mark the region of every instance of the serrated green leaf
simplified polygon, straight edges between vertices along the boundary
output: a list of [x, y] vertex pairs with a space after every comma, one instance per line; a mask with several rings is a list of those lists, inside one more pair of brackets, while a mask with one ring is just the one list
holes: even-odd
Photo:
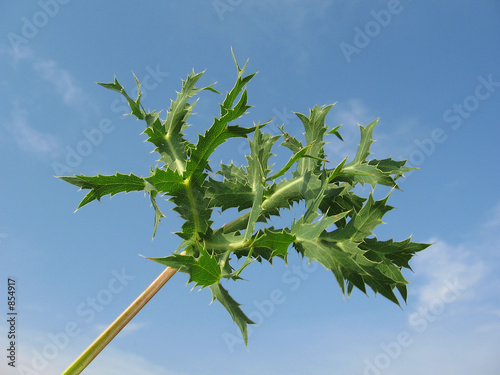
[[405, 161], [395, 161], [389, 158], [381, 160], [374, 159], [367, 162], [356, 163], [352, 162], [343, 168], [341, 172], [334, 177], [332, 177], [330, 181], [335, 182], [346, 182], [352, 185], [368, 183], [374, 188], [378, 184], [392, 187], [399, 188], [395, 180], [403, 176], [405, 173], [414, 169], [410, 167], [404, 167]]
[[174, 254], [166, 257], [158, 258], [145, 258], [154, 261], [163, 265], [167, 267], [171, 267], [172, 268], [177, 269], [182, 272], [189, 273], [194, 264], [196, 264], [196, 259], [193, 257], [195, 256], [178, 254]]
[[295, 236], [292, 235], [284, 230], [278, 232], [270, 230], [266, 228], [262, 234], [258, 234], [255, 240], [253, 241], [252, 246], [258, 248], [267, 248], [271, 253], [270, 258], [277, 256], [281, 258], [286, 261], [287, 251], [290, 246], [295, 240]]
[[[308, 117], [300, 113], [295, 113], [299, 118], [303, 124], [305, 129], [306, 142], [308, 145], [312, 145], [308, 154], [319, 159], [324, 159], [324, 151], [323, 149], [324, 143], [323, 139], [327, 130], [325, 123], [326, 116], [333, 106], [333, 104], [320, 107], [315, 105], [311, 110]], [[297, 166], [297, 175], [301, 175], [307, 171], [314, 171], [318, 166], [320, 162], [316, 159], [300, 159]]]
[[195, 103], [189, 103], [188, 100], [201, 91], [206, 90], [216, 92], [211, 85], [206, 87], [198, 88], [194, 86], [201, 77], [204, 72], [195, 74], [194, 70], [186, 79], [182, 81], [182, 90], [178, 94], [176, 100], [172, 101], [165, 120], [162, 122], [159, 118], [159, 114], [153, 112], [145, 116], [147, 126], [144, 132], [149, 136], [148, 141], [152, 142], [156, 147], [155, 151], [159, 152], [161, 156], [160, 160], [164, 162], [168, 168], [176, 170], [180, 173], [184, 173], [186, 166], [188, 151], [192, 146], [184, 139], [183, 132], [188, 125], [187, 120], [191, 115]]
[[131, 114], [142, 120], [145, 118], [145, 112], [142, 108], [140, 101], [142, 94], [140, 90], [140, 83], [134, 73], [134, 77], [137, 87], [138, 95], [136, 100], [133, 100], [126, 92], [124, 88], [120, 85], [118, 81], [115, 76], [114, 82], [110, 83], [97, 83], [104, 87], [120, 93], [125, 97], [128, 103], [131, 110]]
[[403, 284], [397, 284], [396, 286], [401, 296], [405, 302], [406, 304], [407, 300], [407, 286]]
[[214, 180], [210, 178], [206, 183], [207, 191], [207, 196], [210, 200], [210, 207], [220, 207], [223, 211], [230, 208], [238, 208], [239, 211], [252, 207], [254, 194], [250, 185], [242, 183], [235, 179], [233, 180], [227, 180], [223, 182]]
[[208, 158], [218, 146], [226, 141], [227, 139], [237, 137], [244, 137], [248, 134], [254, 131], [255, 128], [245, 128], [237, 126], [227, 126], [227, 119], [221, 119], [223, 120], [215, 119], [214, 123], [211, 128], [207, 130], [204, 136], [199, 135], [199, 139], [197, 145], [193, 150], [190, 158], [187, 164], [185, 178], [192, 178], [199, 184], [201, 184], [205, 177], [202, 173], [205, 169], [208, 169]]
[[149, 195], [153, 206], [155, 211], [155, 217], [153, 235], [153, 239], [154, 239], [157, 229], [158, 226], [160, 222], [161, 218], [165, 217], [166, 216], [162, 213], [157, 204], [156, 199], [158, 192], [154, 186], [152, 184], [147, 181], [145, 181], [145, 190]]
[[378, 201], [375, 201], [371, 193], [368, 200], [361, 210], [355, 214], [345, 227], [332, 232], [329, 236], [332, 240], [343, 240], [348, 239], [357, 242], [361, 242], [367, 237], [373, 234], [373, 229], [378, 225], [382, 223], [381, 219], [387, 211], [394, 209], [386, 204], [388, 197]]
[[165, 125], [160, 119], [158, 113], [154, 112], [146, 114], [146, 120], [148, 125], [144, 131], [144, 133], [148, 135], [148, 141], [154, 144], [156, 147], [154, 151], [160, 153], [160, 161], [164, 163], [166, 169], [171, 169], [183, 174], [187, 157], [187, 151], [190, 147], [189, 143], [183, 138], [183, 134], [179, 132], [174, 132], [167, 136]]
[[352, 185], [359, 183], [363, 186], [366, 183], [370, 184], [374, 189], [377, 184], [394, 187], [397, 185], [388, 172], [384, 172], [376, 167], [376, 165], [371, 165], [367, 163], [362, 163], [360, 164], [353, 164], [345, 166], [342, 170], [332, 181], [336, 182], [337, 181], [347, 182]]
[[161, 218], [165, 217], [165, 216], [159, 208], [156, 202], [155, 197], [151, 194], [150, 193], [150, 198], [155, 211], [155, 219], [154, 224], [153, 239], [154, 239], [157, 229], [158, 226], [160, 222]]
[[330, 173], [328, 178], [328, 182], [332, 182], [343, 170], [345, 164], [347, 160], [347, 156], [346, 158], [344, 158], [342, 162]]
[[205, 249], [200, 248], [201, 256], [197, 259], [197, 263], [193, 267], [190, 276], [191, 276], [190, 281], [196, 282], [196, 285], [207, 286], [213, 285], [219, 281], [222, 277], [221, 273], [221, 269], [215, 257], [214, 257], [207, 253]]
[[309, 145], [295, 153], [282, 169], [271, 176], [267, 177], [267, 181], [271, 181], [276, 179], [280, 177], [286, 173], [296, 161], [304, 157], [306, 157], [306, 154], [309, 149], [312, 145]]
[[[154, 234], [163, 215], [156, 201], [158, 194], [167, 197], [184, 222], [178, 234], [184, 241], [172, 256], [150, 259], [190, 274], [189, 281], [202, 288], [209, 286], [215, 299], [222, 303], [239, 327], [247, 343], [247, 324], [253, 324], [220, 284], [222, 278], [237, 280], [243, 270], [255, 260], [272, 262], [275, 257], [286, 259], [290, 245], [311, 261], [317, 261], [333, 273], [344, 294], [350, 295], [355, 287], [366, 294], [366, 285], [398, 305], [395, 288], [406, 302], [407, 296], [406, 281], [401, 272], [403, 267], [408, 268], [410, 259], [418, 252], [426, 248], [427, 244], [412, 243], [410, 239], [398, 242], [377, 240], [373, 233], [391, 207], [387, 203], [388, 196], [376, 202], [372, 195], [365, 199], [355, 194], [357, 184], [383, 185], [398, 188], [396, 180], [414, 168], [405, 167], [406, 161], [368, 159], [376, 120], [364, 127], [360, 125], [361, 139], [354, 159], [348, 164], [344, 158], [334, 169], [326, 169], [324, 135], [333, 134], [342, 140], [338, 126], [328, 129], [324, 122], [333, 105], [311, 108], [308, 116], [296, 112], [305, 129], [305, 145], [280, 127], [284, 141], [281, 145], [294, 152], [286, 164], [271, 176], [269, 163], [272, 148], [279, 137], [261, 132], [264, 125], [246, 128], [231, 123], [239, 119], [250, 109], [246, 86], [255, 74], [243, 75], [248, 62], [241, 69], [233, 53], [237, 74], [236, 82], [220, 105], [220, 114], [194, 144], [186, 139], [184, 133], [196, 101], [189, 103], [190, 98], [203, 90], [218, 92], [211, 86], [200, 88], [195, 87], [203, 73], [192, 72], [182, 84], [182, 90], [172, 102], [163, 121], [157, 111], [146, 113], [141, 103], [141, 84], [135, 76], [138, 94], [134, 101], [117, 81], [99, 84], [124, 95], [133, 115], [146, 121], [145, 133], [164, 165], [155, 167], [148, 179], [132, 175], [61, 177], [66, 181], [89, 191], [78, 207], [107, 195], [142, 190], [148, 193], [155, 211]], [[223, 164], [214, 176], [208, 158], [229, 138], [246, 137], [254, 131], [246, 168]], [[211, 217], [215, 208], [245, 210], [234, 220], [218, 229], [212, 228]], [[283, 209], [293, 209], [295, 219], [291, 225], [278, 229], [264, 225], [271, 222], [271, 215], [280, 215]], [[293, 177], [276, 183], [276, 179], [283, 177], [290, 170]], [[264, 223], [263, 228], [256, 228], [258, 223]], [[305, 206], [305, 213], [296, 210]], [[237, 268], [233, 260], [240, 260]]]
[[248, 342], [248, 335], [247, 324], [256, 324], [246, 316], [241, 309], [239, 304], [230, 296], [226, 289], [224, 289], [220, 283], [210, 285], [210, 290], [212, 291], [213, 299], [212, 301], [216, 299], [224, 306], [240, 329], [244, 340], [246, 345]]
[[340, 134], [338, 130], [339, 130], [342, 125], [339, 125], [337, 126], [326, 133], [327, 134], [333, 134], [337, 136], [341, 141], [345, 141], [344, 140]]
[[240, 182], [244, 184], [248, 184], [248, 180], [247, 173], [243, 167], [238, 167], [231, 163], [230, 165], [222, 164], [220, 166], [220, 170], [216, 174], [223, 176], [225, 180], [230, 181], [236, 181]]
[[[325, 191], [325, 195], [319, 207], [321, 212], [327, 215], [335, 215], [344, 212], [348, 212], [348, 216], [352, 218], [362, 207], [367, 198], [360, 197], [353, 193], [351, 185], [345, 184], [337, 186], [330, 184]], [[347, 223], [346, 217], [336, 222], [337, 227], [343, 228]]]
[[149, 259], [169, 267], [176, 268], [180, 271], [189, 273], [190, 277], [189, 282], [194, 282], [196, 286], [206, 287], [217, 283], [222, 277], [221, 268], [216, 258], [208, 253], [204, 248], [200, 248], [200, 255], [198, 258], [188, 255], [174, 254], [170, 256], [162, 258], [147, 258]]
[[[247, 92], [244, 88], [256, 73], [243, 77], [243, 75], [246, 65], [241, 69], [235, 60], [238, 72], [237, 80], [232, 90], [228, 93], [220, 107], [220, 118], [214, 118], [213, 124], [205, 133], [205, 135], [199, 135], [198, 143], [192, 152], [186, 168], [185, 178], [194, 178], [199, 185], [204, 178], [201, 172], [208, 168], [208, 159], [215, 149], [229, 138], [238, 137], [244, 137], [255, 130], [255, 127], [245, 128], [236, 125], [230, 126], [227, 124], [241, 117], [250, 107], [247, 103]], [[235, 101], [240, 94], [240, 100], [234, 105]]]
[[429, 244], [417, 243], [411, 242], [411, 238], [399, 242], [395, 242], [391, 239], [386, 241], [380, 241], [375, 238], [365, 238], [360, 244], [361, 249], [367, 250], [367, 254], [375, 253], [380, 257], [386, 258], [399, 267], [404, 267], [410, 269], [409, 261], [416, 253], [425, 249], [429, 246]]
[[405, 167], [407, 160], [400, 161], [396, 161], [391, 158], [379, 160], [376, 159], [372, 160], [367, 163], [371, 165], [376, 165], [377, 168], [382, 171], [391, 175], [396, 180], [404, 175], [404, 173], [417, 169], [418, 168], [412, 167]]
[[353, 161], [347, 165], [353, 164], [363, 163], [370, 154], [370, 148], [373, 141], [372, 137], [374, 128], [378, 124], [378, 119], [369, 124], [365, 127], [359, 124], [361, 134], [361, 138], [359, 146], [356, 154]]
[[185, 190], [185, 186], [184, 181], [182, 177], [177, 171], [169, 169], [168, 170], [156, 168], [151, 174], [151, 176], [145, 179], [149, 183], [153, 185], [156, 190], [161, 193], [165, 193], [169, 195], [177, 195]]
[[94, 200], [100, 200], [103, 196], [108, 195], [112, 196], [121, 192], [142, 191], [145, 187], [145, 182], [143, 178], [132, 174], [126, 175], [118, 173], [114, 175], [105, 175], [89, 176], [79, 175], [58, 177], [61, 179], [82, 189], [90, 189], [90, 190], [80, 203], [77, 209], [82, 207]]
[[327, 227], [333, 224], [335, 221], [340, 219], [340, 217], [325, 217], [318, 222], [312, 223], [306, 223], [302, 221], [298, 221], [292, 225], [291, 232], [296, 238], [295, 244], [298, 250], [311, 261], [316, 260], [326, 268], [332, 270], [343, 292], [345, 276], [342, 270], [344, 268], [356, 274], [366, 274], [362, 266], [367, 264], [369, 260], [363, 257], [363, 251], [357, 247], [357, 244], [348, 240], [338, 241], [326, 241], [321, 236]]
[[294, 153], [296, 153], [300, 151], [303, 147], [302, 143], [292, 136], [286, 132], [284, 130], [284, 125], [280, 126], [282, 127], [278, 127], [281, 132], [283, 133], [284, 141], [280, 145], [288, 148]]
[[181, 175], [176, 171], [169, 169], [165, 170], [157, 168], [151, 176], [145, 179], [155, 187], [157, 191], [172, 196], [169, 200], [175, 204], [174, 210], [179, 213], [182, 218], [186, 220], [182, 227], [182, 232], [177, 232], [185, 241], [193, 236], [206, 231], [210, 225], [210, 218], [212, 210], [209, 206], [209, 200], [206, 196], [205, 189], [190, 182], [185, 181]]
[[246, 230], [244, 234], [244, 241], [248, 240], [253, 235], [256, 222], [258, 221], [263, 209], [262, 205], [264, 188], [267, 175], [269, 172], [268, 161], [271, 156], [271, 148], [279, 137], [280, 136], [271, 136], [268, 134], [263, 134], [257, 125], [253, 139], [250, 143], [250, 147], [251, 151], [249, 156], [247, 156], [248, 164], [247, 170], [248, 176], [248, 182], [252, 189], [253, 195], [253, 200], [252, 207], [249, 214]]

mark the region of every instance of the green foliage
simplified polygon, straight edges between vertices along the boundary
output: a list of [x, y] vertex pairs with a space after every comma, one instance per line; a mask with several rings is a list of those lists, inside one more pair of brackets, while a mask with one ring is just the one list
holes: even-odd
[[[343, 292], [350, 295], [354, 286], [366, 294], [366, 286], [399, 305], [395, 290], [407, 301], [406, 281], [402, 274], [402, 268], [410, 268], [409, 261], [415, 253], [426, 248], [428, 244], [414, 243], [409, 239], [399, 242], [378, 240], [372, 232], [392, 206], [387, 205], [388, 197], [376, 201], [371, 193], [367, 198], [356, 195], [354, 187], [359, 184], [383, 185], [398, 189], [396, 181], [412, 168], [405, 167], [405, 161], [368, 159], [376, 120], [365, 127], [360, 126], [361, 138], [355, 158], [347, 164], [347, 157], [331, 169], [326, 157], [324, 136], [332, 133], [342, 140], [338, 126], [329, 131], [324, 120], [334, 105], [312, 107], [308, 116], [296, 112], [305, 129], [305, 144], [281, 128], [282, 136], [275, 136], [262, 132], [266, 124], [245, 128], [233, 123], [248, 111], [246, 85], [255, 75], [243, 75], [247, 64], [242, 68], [237, 64], [237, 82], [220, 105], [220, 114], [195, 144], [186, 140], [184, 133], [195, 102], [189, 102], [193, 96], [204, 90], [218, 92], [211, 86], [200, 88], [195, 86], [202, 73], [188, 75], [163, 120], [157, 112], [146, 112], [142, 106], [140, 84], [137, 80], [138, 97], [133, 101], [115, 78], [114, 82], [100, 84], [124, 95], [134, 116], [146, 122], [145, 133], [159, 155], [159, 165], [146, 177], [125, 174], [60, 177], [66, 181], [88, 191], [78, 208], [106, 195], [112, 196], [120, 192], [143, 191], [150, 196], [155, 211], [154, 234], [163, 214], [156, 203], [158, 196], [164, 197], [173, 203], [184, 223], [178, 234], [183, 240], [181, 247], [166, 257], [149, 259], [189, 274], [189, 281], [202, 288], [209, 287], [213, 295], [228, 311], [241, 330], [243, 337], [247, 341], [247, 325], [253, 323], [221, 284], [222, 279], [237, 280], [244, 269], [255, 260], [272, 262], [275, 256], [285, 261], [291, 247], [311, 261], [316, 261], [332, 272]], [[208, 161], [213, 152], [227, 140], [236, 137], [246, 138], [253, 133], [249, 140], [250, 150], [245, 167], [221, 164], [215, 172]], [[305, 202], [305, 212], [287, 227], [277, 228], [270, 226], [260, 229], [268, 223], [272, 215], [280, 215], [280, 210], [290, 209], [293, 202]], [[281, 137], [281, 146], [293, 151], [288, 161], [272, 175], [269, 163], [273, 149]], [[213, 228], [212, 215], [215, 211], [235, 208], [241, 212], [239, 217], [220, 228]], [[233, 263], [239, 259], [245, 259], [236, 270]]]

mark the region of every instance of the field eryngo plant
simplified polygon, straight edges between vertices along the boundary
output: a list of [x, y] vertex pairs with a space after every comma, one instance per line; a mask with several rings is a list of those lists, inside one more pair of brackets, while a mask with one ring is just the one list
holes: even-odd
[[[366, 286], [399, 305], [395, 289], [406, 302], [407, 294], [406, 281], [402, 274], [402, 268], [410, 268], [409, 261], [415, 253], [426, 248], [427, 244], [415, 243], [408, 239], [399, 242], [378, 240], [372, 232], [391, 208], [387, 203], [388, 197], [376, 201], [371, 193], [367, 198], [355, 194], [355, 186], [369, 183], [374, 189], [377, 184], [398, 189], [397, 180], [413, 168], [405, 167], [405, 161], [368, 159], [375, 122], [360, 127], [361, 141], [353, 160], [347, 163], [347, 158], [332, 166], [324, 152], [324, 136], [334, 134], [342, 140], [338, 127], [329, 130], [324, 120], [333, 105], [315, 106], [307, 115], [296, 113], [304, 126], [305, 143], [281, 128], [282, 135], [271, 135], [264, 132], [266, 124], [243, 127], [235, 124], [248, 110], [246, 85], [256, 74], [244, 75], [246, 64], [241, 69], [237, 62], [237, 81], [220, 106], [220, 112], [204, 135], [199, 135], [196, 143], [190, 142], [184, 135], [194, 104], [190, 99], [202, 90], [217, 92], [212, 85], [201, 88], [195, 87], [202, 74], [189, 74], [164, 118], [157, 112], [146, 112], [141, 102], [140, 82], [136, 79], [138, 95], [134, 101], [117, 81], [99, 84], [126, 96], [132, 115], [146, 122], [145, 133], [159, 155], [159, 164], [145, 177], [128, 174], [60, 177], [66, 181], [88, 191], [78, 208], [107, 195], [112, 196], [122, 192], [143, 191], [149, 195], [155, 213], [154, 234], [163, 215], [157, 203], [157, 199], [168, 199], [185, 223], [177, 234], [183, 239], [180, 247], [167, 257], [150, 259], [169, 267], [189, 274], [189, 280], [197, 286], [210, 288], [214, 299], [223, 305], [239, 327], [246, 342], [248, 325], [253, 323], [220, 282], [225, 279], [237, 280], [245, 268], [255, 261], [272, 261], [276, 256], [286, 262], [290, 247], [310, 261], [316, 261], [332, 272], [342, 291], [350, 295], [354, 287], [366, 293]], [[216, 149], [231, 138], [248, 138], [250, 150], [245, 167], [221, 164], [218, 170], [208, 160]], [[278, 215], [298, 202], [304, 202], [304, 211], [285, 227], [276, 228], [267, 224], [272, 215]], [[214, 211], [236, 208], [240, 215], [224, 226], [215, 229], [211, 218]], [[280, 168], [271, 170], [269, 163], [272, 147], [280, 141], [281, 150], [291, 154], [288, 162]]]

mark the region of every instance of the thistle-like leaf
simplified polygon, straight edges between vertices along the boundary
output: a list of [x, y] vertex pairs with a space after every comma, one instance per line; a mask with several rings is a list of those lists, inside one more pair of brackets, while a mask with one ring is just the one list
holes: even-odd
[[430, 245], [428, 244], [411, 242], [411, 238], [399, 242], [395, 242], [391, 239], [386, 241], [380, 241], [376, 238], [366, 238], [360, 244], [360, 248], [367, 250], [367, 256], [371, 258], [377, 257], [386, 259], [400, 268], [402, 267], [410, 269], [409, 261], [416, 253], [425, 249]]
[[382, 223], [382, 218], [388, 211], [393, 209], [393, 207], [386, 205], [389, 196], [379, 201], [375, 201], [371, 193], [366, 203], [354, 216], [347, 224], [344, 228], [339, 229], [328, 235], [331, 240], [345, 240], [347, 239], [359, 243], [372, 234], [375, 227]]
[[[244, 269], [256, 260], [272, 262], [275, 256], [286, 261], [290, 245], [311, 261], [316, 261], [332, 272], [343, 292], [350, 296], [355, 287], [366, 294], [368, 287], [397, 304], [396, 288], [405, 302], [407, 298], [407, 282], [402, 273], [402, 268], [410, 268], [409, 262], [416, 253], [425, 249], [428, 244], [414, 243], [409, 239], [399, 242], [378, 240], [374, 235], [375, 228], [382, 223], [382, 218], [392, 207], [387, 204], [388, 197], [376, 201], [371, 193], [367, 199], [356, 194], [356, 184], [383, 185], [398, 189], [397, 180], [413, 168], [405, 167], [406, 161], [368, 159], [376, 120], [365, 126], [360, 125], [361, 139], [354, 159], [348, 163], [346, 157], [333, 169], [328, 168], [324, 147], [324, 135], [333, 134], [343, 141], [339, 125], [329, 130], [324, 121], [333, 105], [311, 108], [308, 116], [296, 112], [304, 127], [305, 140], [304, 144], [281, 127], [281, 136], [262, 133], [263, 126], [243, 127], [236, 123], [250, 109], [246, 87], [255, 74], [244, 75], [247, 63], [241, 68], [233, 56], [237, 70], [236, 82], [220, 105], [220, 114], [194, 144], [187, 140], [184, 133], [195, 102], [190, 102], [191, 98], [203, 90], [218, 92], [211, 86], [196, 88], [203, 73], [192, 72], [182, 84], [182, 88], [170, 105], [164, 120], [157, 111], [146, 112], [141, 103], [141, 83], [136, 79], [138, 95], [136, 99], [131, 98], [117, 80], [99, 85], [118, 92], [125, 97], [133, 115], [146, 122], [147, 140], [154, 144], [163, 165], [155, 167], [148, 178], [119, 174], [108, 176], [80, 176], [60, 177], [66, 181], [88, 191], [78, 208], [107, 195], [142, 190], [149, 194], [155, 213], [153, 237], [163, 215], [157, 203], [158, 196], [163, 196], [174, 204], [174, 209], [185, 221], [177, 234], [184, 240], [173, 254], [162, 258], [148, 258], [189, 274], [189, 281], [202, 288], [209, 287], [213, 295], [227, 310], [239, 327], [246, 343], [248, 338], [247, 324], [254, 324], [220, 283], [221, 279], [239, 280]], [[211, 155], [231, 137], [247, 137], [253, 132], [246, 168], [221, 164], [219, 171], [213, 172], [209, 162]], [[269, 162], [273, 146], [280, 136], [285, 140], [280, 144], [293, 152], [288, 161], [270, 174]], [[212, 228], [211, 217], [215, 208], [228, 209], [237, 207], [240, 215], [220, 228]], [[279, 215], [285, 209], [294, 209], [295, 220], [290, 225], [277, 229], [270, 225], [272, 215]], [[295, 203], [303, 203], [306, 208], [302, 213], [295, 209]], [[290, 170], [293, 178], [284, 178]], [[257, 223], [263, 223], [262, 228], [257, 228]]]
[[[311, 145], [309, 155], [320, 159], [324, 159], [324, 148], [323, 150], [324, 143], [323, 139], [327, 130], [327, 126], [325, 124], [325, 119], [334, 104], [322, 106], [323, 107], [315, 106], [311, 109], [308, 117], [300, 113], [296, 113], [303, 124], [305, 129], [306, 144]], [[310, 159], [305, 158], [298, 161], [297, 172], [298, 175], [302, 174], [308, 171], [314, 171], [319, 166], [320, 160]]]
[[[193, 149], [191, 156], [188, 162], [185, 178], [195, 178], [200, 185], [204, 177], [201, 172], [208, 168], [208, 159], [215, 149], [229, 138], [236, 137], [244, 137], [255, 130], [255, 127], [245, 128], [236, 125], [230, 126], [227, 124], [241, 117], [250, 107], [247, 103], [247, 92], [244, 88], [255, 74], [243, 76], [246, 65], [241, 69], [235, 59], [238, 74], [236, 82], [231, 91], [227, 93], [226, 97], [220, 107], [220, 117], [215, 119], [212, 125], [205, 133], [205, 135], [199, 135], [198, 143]], [[235, 101], [240, 94], [240, 100], [234, 105]]]
[[80, 203], [77, 209], [82, 207], [94, 200], [100, 200], [103, 196], [108, 195], [112, 196], [121, 192], [142, 191], [145, 187], [145, 180], [141, 177], [132, 174], [126, 175], [118, 173], [114, 175], [105, 175], [89, 176], [79, 175], [58, 177], [61, 179], [80, 188], [81, 190], [88, 189], [90, 190]]
[[165, 217], [165, 216], [160, 209], [157, 204], [156, 199], [158, 192], [154, 186], [146, 180], [145, 185], [145, 191], [149, 194], [151, 201], [153, 207], [155, 211], [155, 218], [154, 222], [153, 239], [154, 239], [158, 226], [160, 222], [161, 218]]
[[141, 120], [144, 119], [146, 114], [142, 107], [140, 102], [142, 94], [140, 90], [141, 85], [134, 73], [134, 78], [136, 83], [137, 89], [138, 94], [136, 100], [133, 100], [126, 92], [124, 88], [123, 88], [115, 77], [114, 82], [110, 83], [97, 83], [104, 87], [120, 93], [124, 96], [128, 103], [131, 110], [131, 115], [137, 116], [136, 117]]
[[223, 211], [230, 208], [236, 208], [240, 211], [251, 207], [253, 203], [254, 194], [250, 185], [246, 184], [234, 179], [229, 179], [222, 182], [210, 178], [205, 184], [207, 187], [207, 196], [210, 200], [210, 207], [220, 207]]
[[283, 259], [286, 263], [288, 249], [292, 243], [297, 239], [292, 235], [284, 230], [278, 231], [271, 230], [266, 228], [263, 232], [257, 234], [255, 239], [252, 243], [252, 246], [258, 249], [262, 252], [265, 248], [269, 254], [269, 256], [265, 258], [271, 261], [276, 256]]
[[226, 289], [222, 287], [221, 283], [217, 283], [210, 286], [211, 291], [213, 296], [213, 300], [217, 299], [226, 309], [232, 317], [234, 322], [239, 326], [242, 335], [246, 345], [248, 341], [248, 333], [247, 324], [256, 324], [246, 316], [241, 309], [239, 304], [230, 296]]
[[341, 141], [345, 141], [344, 140], [338, 130], [339, 130], [342, 125], [339, 125], [334, 128], [328, 131], [326, 134], [333, 134], [337, 136]]
[[151, 173], [150, 177], [146, 178], [145, 180], [152, 185], [153, 185], [157, 192], [166, 194], [171, 196], [175, 196], [185, 192], [185, 186], [184, 181], [182, 177], [177, 171], [170, 169], [163, 169], [157, 168]]
[[277, 172], [271, 176], [267, 177], [267, 181], [271, 181], [276, 179], [284, 175], [292, 166], [295, 162], [304, 157], [307, 157], [306, 153], [307, 153], [312, 144], [301, 149], [294, 154], [282, 169]]
[[222, 277], [221, 269], [217, 259], [215, 256], [209, 254], [204, 248], [200, 248], [200, 255], [198, 258], [188, 255], [174, 254], [170, 256], [162, 258], [147, 258], [164, 265], [168, 267], [176, 268], [183, 272], [189, 273], [190, 277], [189, 282], [194, 282], [196, 286], [206, 287], [217, 283]]
[[353, 161], [347, 165], [354, 164], [363, 163], [370, 154], [370, 148], [373, 141], [372, 137], [374, 129], [378, 122], [378, 119], [369, 124], [365, 127], [359, 124], [361, 135], [360, 143], [358, 149]]
[[209, 228], [210, 224], [211, 209], [208, 204], [209, 199], [205, 195], [204, 190], [199, 186], [194, 185], [192, 182], [188, 182], [176, 171], [169, 169], [166, 170], [157, 168], [146, 180], [154, 186], [157, 191], [170, 196], [169, 200], [175, 204], [174, 210], [179, 213], [185, 222], [182, 227], [182, 232], [177, 233], [185, 240], [190, 239], [193, 234], [204, 232]]
[[158, 113], [152, 112], [146, 115], [147, 126], [144, 132], [149, 136], [148, 140], [156, 146], [156, 150], [161, 156], [160, 160], [166, 164], [167, 168], [176, 170], [180, 173], [184, 173], [186, 166], [188, 154], [188, 150], [192, 147], [184, 138], [183, 132], [188, 125], [187, 120], [190, 116], [195, 103], [189, 103], [187, 100], [203, 90], [208, 90], [218, 93], [211, 85], [206, 87], [200, 88], [194, 86], [201, 77], [203, 73], [195, 73], [194, 70], [186, 79], [182, 81], [182, 90], [178, 93], [175, 101], [172, 101], [165, 120], [161, 121]]
[[263, 210], [262, 205], [265, 182], [269, 171], [268, 161], [271, 156], [271, 148], [280, 136], [271, 136], [268, 134], [263, 134], [258, 126], [250, 143], [250, 154], [247, 158], [248, 162], [247, 172], [249, 185], [251, 186], [253, 195], [253, 201], [248, 220], [246, 230], [244, 235], [244, 239], [247, 240], [253, 235], [256, 222], [258, 221]]
[[284, 131], [284, 125], [282, 125], [279, 129], [283, 134], [284, 141], [280, 144], [281, 146], [289, 148], [293, 153], [296, 153], [300, 151], [303, 147], [302, 143], [293, 136], [288, 133]]

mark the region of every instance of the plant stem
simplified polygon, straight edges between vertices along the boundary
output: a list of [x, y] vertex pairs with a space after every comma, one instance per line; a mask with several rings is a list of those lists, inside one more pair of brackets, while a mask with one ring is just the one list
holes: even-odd
[[[264, 198], [261, 204], [262, 210], [261, 215], [283, 206], [278, 206], [284, 201], [292, 201], [297, 195], [301, 194], [302, 188], [301, 186], [304, 182], [304, 177], [298, 177], [283, 186], [283, 185], [276, 190], [271, 195]], [[251, 211], [251, 209], [229, 223], [222, 226], [223, 233], [228, 233], [237, 230], [242, 230], [246, 228]]]
[[111, 341], [131, 320], [177, 271], [177, 269], [167, 267], [139, 297], [112, 323], [63, 373], [61, 375], [79, 375], [92, 361]]
[[247, 212], [240, 216], [229, 223], [224, 225], [222, 228], [224, 233], [228, 233], [235, 230], [241, 229], [245, 229], [246, 225], [246, 221], [247, 222], [250, 215], [250, 211], [247, 211]]

